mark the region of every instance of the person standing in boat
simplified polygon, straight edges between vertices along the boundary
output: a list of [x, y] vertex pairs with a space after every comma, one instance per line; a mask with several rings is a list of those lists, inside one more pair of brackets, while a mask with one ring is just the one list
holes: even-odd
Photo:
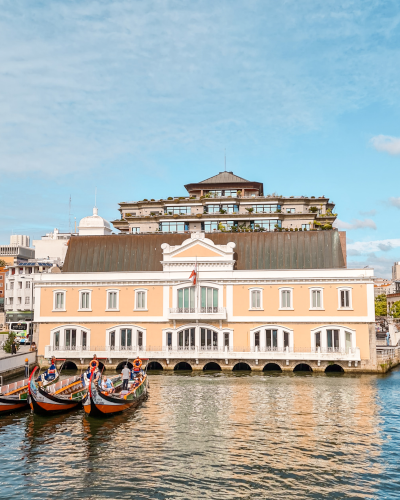
[[123, 369], [122, 370], [121, 375], [122, 373], [122, 382], [123, 380], [122, 390], [128, 390], [128, 384], [130, 376], [130, 369], [129, 369], [127, 364], [125, 364]]
[[56, 371], [55, 358], [52, 358], [51, 360], [51, 364], [47, 371], [45, 372], [44, 377], [46, 381], [47, 381], [51, 380], [55, 378]]

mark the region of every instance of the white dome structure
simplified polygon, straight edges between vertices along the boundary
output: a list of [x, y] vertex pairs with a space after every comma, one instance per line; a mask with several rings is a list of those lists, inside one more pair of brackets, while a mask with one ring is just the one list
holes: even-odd
[[78, 232], [80, 236], [91, 235], [108, 235], [112, 234], [112, 230], [110, 227], [110, 223], [98, 215], [98, 211], [97, 207], [93, 207], [93, 215], [85, 217], [80, 221], [78, 228]]

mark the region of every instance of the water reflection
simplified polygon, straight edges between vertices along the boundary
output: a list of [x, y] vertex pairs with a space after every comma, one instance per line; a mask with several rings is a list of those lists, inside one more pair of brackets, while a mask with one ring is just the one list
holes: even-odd
[[[162, 374], [150, 376], [150, 396], [136, 409], [104, 420], [85, 417], [82, 410], [63, 415], [45, 418], [27, 412], [3, 417], [0, 421], [0, 472], [2, 479], [1, 497], [80, 499], [124, 498], [153, 499], [219, 498], [364, 498], [393, 497], [393, 483], [399, 480], [398, 464], [400, 439], [397, 430], [397, 420], [390, 412], [391, 397], [400, 395], [398, 385], [393, 380], [400, 382], [400, 372], [395, 372], [384, 378], [369, 376], [309, 376], [265, 374], [240, 376], [206, 372], [201, 374]], [[400, 410], [397, 399], [393, 410]]]

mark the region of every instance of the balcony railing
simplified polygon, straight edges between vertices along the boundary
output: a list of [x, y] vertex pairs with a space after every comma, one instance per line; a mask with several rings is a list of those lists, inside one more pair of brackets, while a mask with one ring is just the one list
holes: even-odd
[[176, 308], [169, 308], [169, 318], [172, 319], [184, 318], [201, 319], [226, 319], [227, 312], [226, 308], [222, 307], [180, 307]]

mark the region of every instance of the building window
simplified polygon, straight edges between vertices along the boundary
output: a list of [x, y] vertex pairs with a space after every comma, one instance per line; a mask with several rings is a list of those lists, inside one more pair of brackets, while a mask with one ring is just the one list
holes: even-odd
[[201, 312], [218, 312], [218, 289], [214, 288], [206, 287], [201, 287]]
[[60, 331], [55, 331], [53, 335], [53, 347], [56, 349], [58, 349], [60, 345]]
[[310, 230], [310, 224], [302, 224], [302, 230]]
[[250, 227], [258, 229], [259, 228], [264, 228], [264, 230], [269, 231], [274, 231], [276, 226], [280, 228], [282, 227], [282, 222], [281, 220], [273, 219], [269, 219], [267, 220], [261, 220], [251, 221], [250, 223]]
[[178, 290], [178, 306], [179, 312], [195, 312], [195, 287], [185, 287], [187, 288], [182, 288]]
[[166, 344], [168, 348], [172, 348], [172, 332], [167, 332], [166, 337]]
[[132, 234], [139, 234], [140, 232], [140, 227], [132, 227], [131, 230]]
[[30, 304], [30, 297], [25, 297], [25, 303], [26, 305]]
[[147, 310], [147, 291], [145, 290], [136, 290], [135, 293], [135, 310]]
[[266, 347], [267, 351], [272, 351], [277, 349], [278, 345], [278, 330], [272, 329], [268, 329], [265, 331], [266, 335]]
[[159, 231], [162, 232], [181, 232], [188, 231], [189, 229], [189, 223], [187, 222], [162, 222], [160, 223], [159, 224]]
[[30, 281], [26, 281], [26, 289], [32, 288], [31, 287], [31, 282]]
[[118, 306], [119, 306], [118, 302], [118, 298], [119, 292], [117, 291], [108, 291], [107, 294], [107, 310], [118, 310]]
[[210, 222], [212, 221], [209, 221], [205, 222], [201, 222], [201, 230], [207, 232], [213, 232], [218, 230], [218, 222], [216, 221]]
[[295, 213], [295, 208], [286, 208], [286, 212], [289, 213]]
[[65, 310], [65, 292], [63, 291], [59, 291], [54, 293], [54, 309], [57, 310]]
[[311, 339], [312, 347], [315, 351], [319, 350], [325, 353], [336, 352], [349, 353], [356, 345], [355, 332], [350, 331], [342, 327], [336, 325], [333, 328], [329, 326], [316, 329], [311, 331]]
[[275, 213], [280, 210], [281, 210], [281, 205], [277, 204], [255, 204], [257, 205], [252, 205], [253, 211], [255, 213]]
[[17, 304], [20, 305], [21, 305], [22, 301], [21, 297], [17, 297]]
[[211, 214], [212, 213], [219, 213], [220, 209], [220, 205], [219, 204], [217, 205], [209, 204], [204, 206], [204, 212], [207, 213]]
[[254, 346], [256, 347], [260, 347], [260, 333], [259, 331], [254, 333]]
[[111, 331], [109, 334], [109, 344], [110, 350], [115, 350], [115, 331]]
[[221, 205], [221, 210], [227, 211], [225, 212], [227, 213], [238, 213], [239, 211], [239, 206], [234, 204], [225, 204]]
[[21, 281], [19, 282], [18, 283], [18, 289], [22, 289], [22, 281]]
[[14, 288], [14, 282], [11, 282], [10, 285], [10, 289], [13, 290]]
[[182, 330], [178, 332], [178, 349], [185, 350], [183, 349], [190, 350], [195, 349], [195, 328], [192, 328], [188, 329]]
[[120, 330], [120, 346], [121, 350], [131, 350], [132, 348], [132, 329], [126, 328], [124, 328]]
[[339, 295], [339, 309], [352, 309], [352, 292], [351, 288], [340, 288], [342, 289], [338, 289]]
[[229, 349], [230, 345], [230, 333], [228, 332], [224, 332], [224, 347]]
[[13, 305], [13, 297], [10, 297], [9, 300], [9, 304], [12, 305]]
[[91, 308], [91, 292], [89, 291], [80, 291], [80, 297], [79, 310], [90, 310]]
[[260, 289], [250, 289], [250, 305], [249, 309], [253, 310], [262, 309], [262, 290]]
[[293, 309], [292, 290], [293, 289], [289, 289], [285, 288], [287, 289], [280, 289], [280, 309]]
[[191, 207], [189, 206], [178, 206], [170, 207], [172, 206], [168, 207], [164, 207], [164, 214], [172, 215], [176, 214], [189, 215], [191, 214]]
[[205, 194], [208, 194], [212, 196], [212, 197], [229, 196], [236, 197], [237, 195], [237, 189], [229, 189], [225, 190], [210, 190]]
[[200, 342], [201, 346], [200, 346], [202, 350], [216, 350], [218, 347], [218, 336], [217, 332], [214, 331], [209, 329], [201, 328], [200, 331]]
[[66, 329], [65, 332], [65, 346], [67, 350], [75, 350], [76, 348], [76, 339], [77, 341], [76, 329]]
[[142, 350], [143, 348], [143, 333], [142, 331], [138, 331], [137, 334], [137, 347]]
[[328, 329], [326, 332], [327, 332], [327, 344], [328, 352], [330, 351], [335, 352], [339, 350], [339, 330]]
[[321, 289], [310, 289], [310, 309], [316, 309], [320, 310], [323, 309], [323, 290]]

